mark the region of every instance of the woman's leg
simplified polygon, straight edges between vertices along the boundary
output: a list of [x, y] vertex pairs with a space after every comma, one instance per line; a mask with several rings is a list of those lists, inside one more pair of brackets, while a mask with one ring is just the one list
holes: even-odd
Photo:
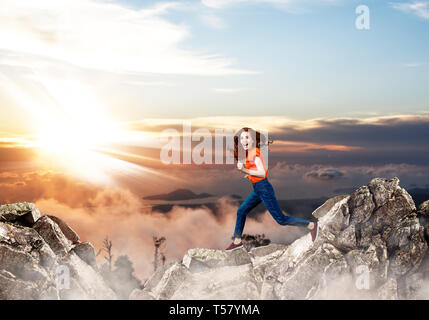
[[248, 213], [261, 202], [261, 200], [257, 194], [253, 191], [248, 196], [245, 200], [241, 205], [237, 211], [237, 216], [235, 229], [234, 234], [234, 238], [241, 238], [243, 231], [246, 219]]
[[312, 228], [313, 226], [309, 227], [310, 221], [303, 219], [298, 218], [284, 215], [282, 210], [279, 205], [277, 200], [273, 189], [270, 183], [267, 180], [265, 183], [258, 185], [255, 190], [263, 202], [267, 209], [276, 221], [281, 225], [289, 225], [302, 226]]

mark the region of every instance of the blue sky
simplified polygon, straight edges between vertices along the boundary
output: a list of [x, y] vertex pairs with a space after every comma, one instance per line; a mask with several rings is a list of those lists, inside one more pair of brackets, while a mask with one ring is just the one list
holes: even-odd
[[[257, 72], [254, 74], [214, 76], [196, 76], [158, 75], [146, 76], [171, 83], [168, 93], [176, 98], [174, 102], [165, 97], [165, 88], [152, 88], [142, 91], [145, 101], [161, 106], [156, 112], [164, 116], [184, 116], [237, 115], [247, 111], [252, 115], [281, 115], [299, 119], [316, 117], [352, 116], [412, 113], [428, 110], [429, 56], [429, 19], [418, 16], [416, 10], [394, 7], [417, 4], [415, 1], [334, 1], [333, 5], [311, 0], [298, 8], [294, 3], [286, 8], [269, 3], [246, 1], [222, 8], [210, 8], [197, 1], [181, 2], [182, 6], [168, 12], [162, 17], [175, 23], [187, 25], [190, 34], [180, 45], [186, 49], [218, 54], [233, 60], [233, 68]], [[356, 17], [355, 8], [362, 3], [369, 7], [371, 16], [371, 30], [357, 30], [354, 25]], [[158, 5], [161, 1], [128, 1], [124, 3], [137, 9]], [[204, 19], [211, 16], [220, 26], [214, 27], [207, 24]], [[429, 12], [429, 4], [425, 11]]]
[[[148, 118], [188, 118], [218, 116], [279, 116], [297, 120], [320, 118], [380, 116], [428, 112], [429, 95], [429, 0], [374, 1], [338, 0], [264, 0], [125, 1], [65, 0], [60, 3], [50, 0], [29, 3], [7, 0], [8, 16], [1, 16], [0, 71], [3, 75], [0, 103], [7, 106], [0, 114], [8, 123], [0, 122], [0, 129], [22, 122], [29, 107], [22, 107], [23, 101], [40, 101], [40, 90], [30, 91], [29, 87], [43, 88], [49, 97], [60, 95], [54, 85], [68, 79], [68, 85], [90, 87], [93, 97], [111, 117], [123, 121], [131, 121]], [[370, 30], [355, 29], [356, 6], [366, 4], [370, 10]], [[68, 101], [76, 96], [68, 97], [66, 89], [61, 100]], [[25, 99], [12, 96], [11, 92], [21, 92]]]

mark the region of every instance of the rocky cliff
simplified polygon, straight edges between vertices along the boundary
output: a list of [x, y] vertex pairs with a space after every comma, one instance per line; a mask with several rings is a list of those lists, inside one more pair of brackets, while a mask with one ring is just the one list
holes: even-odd
[[[428, 252], [429, 201], [425, 202], [417, 209], [410, 195], [400, 186], [397, 178], [389, 180], [377, 178], [348, 195], [335, 197], [327, 201], [312, 213], [320, 222], [320, 235], [316, 242], [312, 244], [309, 233], [288, 245], [271, 244], [247, 250], [241, 249], [228, 253], [222, 250], [206, 249], [190, 249], [181, 261], [172, 262], [159, 269], [149, 279], [142, 290], [136, 289], [130, 294], [131, 299], [356, 299], [364, 298], [379, 299], [416, 299], [429, 297], [429, 258]], [[87, 242], [81, 242], [78, 235], [63, 221], [53, 216], [42, 216], [32, 203], [20, 203], [0, 206], [0, 299], [113, 299], [117, 298], [99, 274], [92, 245]]]
[[312, 243], [309, 234], [298, 239], [288, 246], [272, 244], [250, 250], [240, 249], [227, 253], [221, 250], [205, 249], [190, 249], [181, 261], [171, 263], [158, 270], [147, 282], [143, 290], [133, 290], [130, 299], [362, 299], [424, 299], [428, 297], [429, 258], [427, 251], [429, 212], [429, 201], [425, 202], [417, 210], [410, 195], [399, 184], [399, 179], [395, 178], [390, 180], [375, 178], [366, 186], [362, 186], [350, 195], [337, 197], [330, 199], [312, 213], [319, 221], [321, 230], [317, 241]]
[[63, 221], [57, 217], [45, 215], [41, 217], [38, 209], [31, 203], [17, 203], [0, 206], [0, 299], [116, 299], [116, 295], [105, 283], [98, 271], [93, 246], [88, 242], [81, 242], [78, 235]]

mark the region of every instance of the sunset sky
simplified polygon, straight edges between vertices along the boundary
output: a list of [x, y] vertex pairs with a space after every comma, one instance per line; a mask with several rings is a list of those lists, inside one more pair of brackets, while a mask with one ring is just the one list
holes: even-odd
[[[165, 165], [160, 162], [161, 132], [167, 128], [181, 131], [183, 121], [191, 122], [193, 129], [236, 129], [246, 126], [267, 130], [275, 143], [270, 147], [269, 176], [279, 199], [327, 197], [367, 183], [373, 176], [398, 177], [405, 188], [429, 188], [429, 1], [329, 0], [192, 0], [188, 1], [0, 0], [0, 202], [32, 201], [45, 213], [59, 214], [98, 248], [107, 234], [112, 237], [119, 252], [132, 257], [140, 274], [147, 274], [148, 268], [138, 257], [151, 257], [151, 235], [167, 235], [169, 257], [180, 257], [187, 248], [198, 246], [224, 247], [231, 235], [236, 208], [221, 200], [224, 219], [213, 218], [207, 210], [175, 210], [168, 217], [144, 212], [143, 196], [185, 188], [222, 197], [232, 194], [247, 195], [252, 187], [232, 165]], [[356, 6], [366, 4], [370, 11], [370, 30], [358, 30], [355, 25]], [[265, 224], [255, 223], [248, 228], [281, 240], [281, 232], [268, 217]], [[205, 224], [212, 225], [210, 232], [200, 233]]]

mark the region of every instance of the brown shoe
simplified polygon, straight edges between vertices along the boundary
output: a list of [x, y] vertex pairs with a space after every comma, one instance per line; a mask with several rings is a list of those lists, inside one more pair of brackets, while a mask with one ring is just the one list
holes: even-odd
[[314, 222], [314, 226], [312, 230], [311, 231], [311, 237], [313, 242], [315, 242], [318, 238], [319, 229], [318, 222]]
[[241, 242], [237, 244], [234, 244], [233, 242], [224, 250], [228, 251], [232, 251], [236, 249], [243, 248], [243, 246], [242, 242]]

